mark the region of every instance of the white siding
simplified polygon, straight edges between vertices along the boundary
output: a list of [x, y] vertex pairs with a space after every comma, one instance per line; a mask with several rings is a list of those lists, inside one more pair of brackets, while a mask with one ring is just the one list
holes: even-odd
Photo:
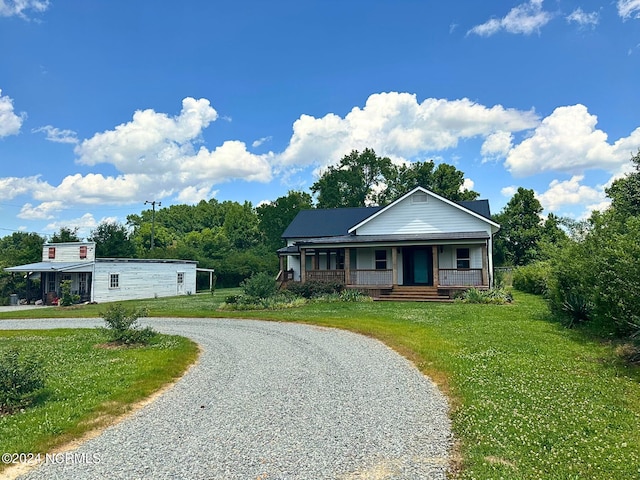
[[[96, 262], [93, 280], [93, 301], [101, 302], [173, 296], [183, 293], [196, 293], [196, 263], [173, 263], [124, 261], [120, 262], [115, 262]], [[112, 274], [118, 274], [119, 288], [110, 288], [110, 279]], [[184, 273], [184, 283], [182, 289], [178, 287], [178, 272]]]
[[486, 222], [465, 211], [429, 195], [426, 202], [415, 202], [411, 199], [422, 192], [417, 192], [402, 200], [366, 223], [357, 230], [356, 235], [412, 234], [486, 231], [491, 234], [490, 225]]
[[[49, 262], [89, 262], [95, 260], [95, 243], [91, 242], [72, 242], [68, 243], [58, 243], [44, 244], [42, 251], [42, 261]], [[86, 247], [86, 258], [80, 258], [81, 247]], [[49, 254], [50, 248], [55, 249], [55, 257], [50, 259]]]

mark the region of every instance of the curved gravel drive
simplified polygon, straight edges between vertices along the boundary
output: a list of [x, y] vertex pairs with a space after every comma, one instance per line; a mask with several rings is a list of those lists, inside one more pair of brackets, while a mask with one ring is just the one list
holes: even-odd
[[[198, 363], [170, 390], [132, 416], [84, 443], [72, 453], [99, 459], [99, 463], [67, 463], [43, 465], [20, 478], [35, 479], [134, 479], [138, 478], [243, 479], [446, 479], [448, 455], [452, 442], [446, 400], [429, 379], [425, 377], [408, 361], [378, 341], [345, 331], [297, 324], [241, 320], [155, 318], [144, 322], [163, 332], [184, 335], [199, 343], [203, 351]], [[104, 325], [99, 319], [41, 320], [0, 321], [0, 329]]]

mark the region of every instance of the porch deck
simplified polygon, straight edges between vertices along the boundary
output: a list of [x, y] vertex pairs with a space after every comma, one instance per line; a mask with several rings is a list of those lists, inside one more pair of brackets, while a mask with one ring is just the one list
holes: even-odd
[[393, 270], [389, 269], [364, 269], [352, 270], [306, 270], [304, 281], [330, 282], [344, 284], [346, 288], [364, 290], [376, 300], [385, 301], [451, 301], [457, 291], [473, 288], [485, 289], [489, 288], [483, 281], [483, 269], [439, 269], [434, 275], [438, 278], [434, 285], [394, 285]]

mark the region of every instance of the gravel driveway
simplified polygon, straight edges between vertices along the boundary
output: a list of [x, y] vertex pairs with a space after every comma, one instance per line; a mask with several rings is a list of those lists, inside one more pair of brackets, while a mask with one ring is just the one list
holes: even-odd
[[[75, 459], [42, 466], [20, 478], [37, 479], [131, 479], [142, 478], [165, 479], [436, 479], [445, 478], [451, 439], [446, 399], [411, 363], [378, 341], [345, 331], [288, 323], [236, 320], [155, 318], [144, 321], [161, 332], [182, 334], [199, 343], [203, 351], [198, 363], [170, 390], [123, 422], [111, 427], [73, 451]], [[103, 325], [99, 319], [43, 320], [0, 321], [0, 329]]]

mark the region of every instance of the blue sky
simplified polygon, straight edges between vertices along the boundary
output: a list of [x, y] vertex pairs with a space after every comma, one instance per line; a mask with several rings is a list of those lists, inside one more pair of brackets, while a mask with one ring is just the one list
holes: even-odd
[[77, 228], [84, 237], [103, 220], [125, 222], [127, 215], [147, 208], [143, 202], [154, 200], [165, 206], [211, 199], [260, 202], [273, 200], [293, 189], [307, 191], [320, 172], [354, 149], [371, 148], [399, 163], [431, 159], [452, 164], [464, 172], [468, 183], [499, 212], [519, 186], [534, 189], [546, 212], [583, 219], [593, 209], [607, 207], [603, 188], [630, 168], [630, 157], [640, 149], [640, 0], [591, 1], [587, 0], [472, 1], [372, 0], [200, 1], [162, 2], [147, 0], [0, 0], [0, 237], [19, 230], [49, 235], [64, 227]]

